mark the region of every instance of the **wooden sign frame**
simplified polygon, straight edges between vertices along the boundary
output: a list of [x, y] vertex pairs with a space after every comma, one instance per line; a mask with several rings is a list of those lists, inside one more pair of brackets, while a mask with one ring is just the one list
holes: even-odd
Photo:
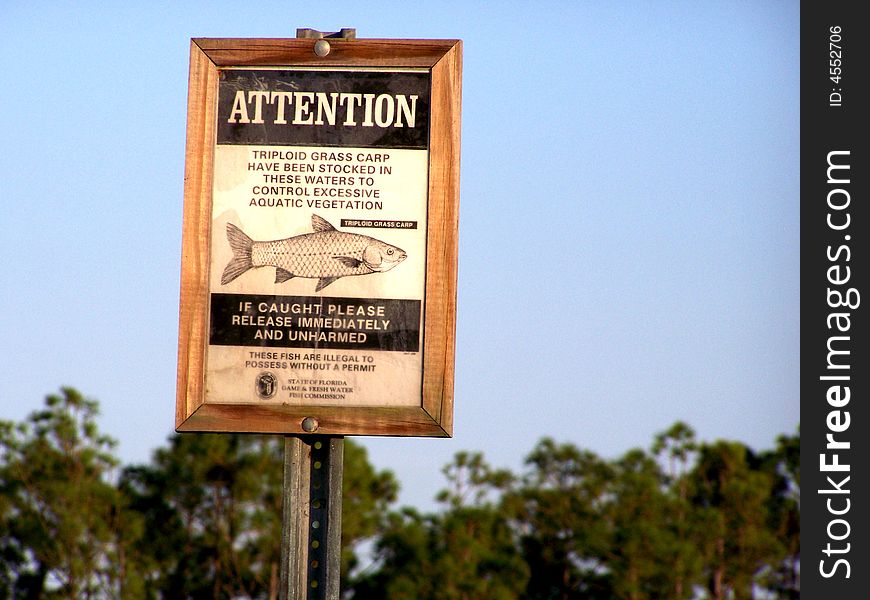
[[[461, 40], [436, 40], [328, 39], [328, 53], [322, 57], [315, 52], [316, 39], [225, 39], [203, 38], [191, 40], [183, 224], [176, 415], [176, 431], [346, 435], [378, 435], [451, 437], [453, 432], [453, 394], [458, 228], [461, 82]], [[370, 406], [315, 405], [249, 401], [212, 401], [206, 396], [210, 331], [210, 291], [212, 239], [224, 233], [213, 230], [212, 200], [215, 171], [218, 89], [222, 69], [253, 67], [276, 68], [319, 67], [427, 70], [430, 75], [427, 224], [425, 264], [425, 298], [421, 332], [422, 376], [418, 406]]]

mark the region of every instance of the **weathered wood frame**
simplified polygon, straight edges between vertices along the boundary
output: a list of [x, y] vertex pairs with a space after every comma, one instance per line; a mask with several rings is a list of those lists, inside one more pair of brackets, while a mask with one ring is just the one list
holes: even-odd
[[[191, 40], [183, 223], [176, 414], [176, 431], [271, 433], [299, 435], [311, 433], [302, 429], [302, 421], [309, 416], [317, 420], [316, 434], [334, 435], [453, 436], [453, 390], [458, 232], [461, 85], [461, 40], [436, 40], [329, 39], [330, 51], [324, 58], [314, 54], [315, 39], [225, 39], [203, 38]], [[423, 380], [420, 407], [327, 407], [204, 403], [209, 314], [209, 278], [212, 194], [218, 80], [220, 68], [252, 66], [385, 67], [430, 69], [431, 79], [427, 261], [423, 342]]]

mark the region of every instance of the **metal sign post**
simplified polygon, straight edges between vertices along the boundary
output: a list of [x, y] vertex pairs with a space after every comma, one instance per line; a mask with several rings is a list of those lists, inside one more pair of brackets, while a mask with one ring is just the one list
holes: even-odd
[[341, 557], [341, 525], [343, 458], [344, 438], [340, 436], [308, 437], [285, 436], [284, 493], [282, 529], [281, 574], [281, 600], [337, 600], [339, 596], [339, 584]]

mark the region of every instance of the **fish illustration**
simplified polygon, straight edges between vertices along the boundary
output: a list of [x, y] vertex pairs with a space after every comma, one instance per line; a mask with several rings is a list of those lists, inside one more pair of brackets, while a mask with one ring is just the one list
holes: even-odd
[[341, 277], [388, 271], [407, 258], [406, 252], [395, 246], [365, 235], [337, 231], [328, 221], [312, 213], [312, 233], [271, 241], [255, 241], [234, 224], [228, 222], [226, 232], [234, 256], [224, 269], [220, 284], [227, 284], [252, 268], [271, 266], [276, 268], [275, 283], [282, 283], [294, 277], [319, 279], [316, 288], [318, 292]]

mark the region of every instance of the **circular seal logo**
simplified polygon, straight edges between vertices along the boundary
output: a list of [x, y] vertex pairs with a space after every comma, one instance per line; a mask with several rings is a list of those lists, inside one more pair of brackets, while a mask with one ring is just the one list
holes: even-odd
[[268, 399], [275, 395], [277, 388], [277, 378], [271, 372], [262, 372], [256, 377], [255, 384], [256, 391], [258, 396], [263, 399]]

